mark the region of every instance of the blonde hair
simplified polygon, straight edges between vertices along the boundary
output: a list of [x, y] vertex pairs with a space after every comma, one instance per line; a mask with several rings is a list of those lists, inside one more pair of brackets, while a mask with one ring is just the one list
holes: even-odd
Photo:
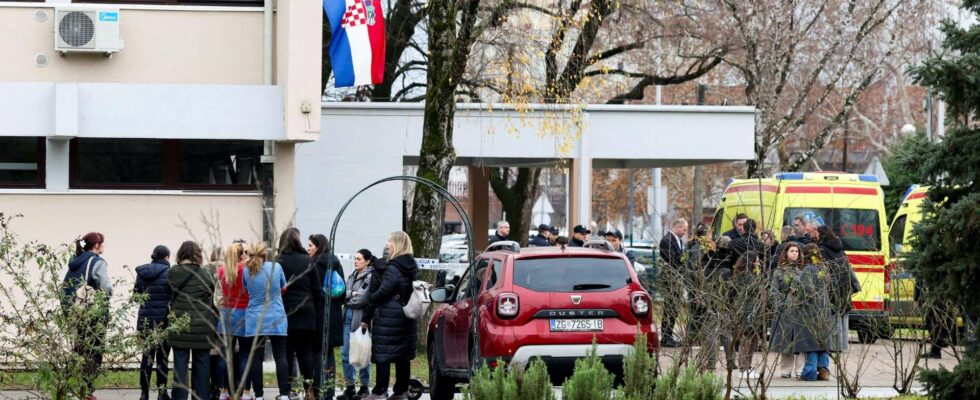
[[395, 231], [390, 234], [389, 240], [391, 243], [391, 248], [389, 254], [389, 259], [393, 259], [402, 255], [413, 255], [413, 248], [410, 237], [404, 231]]
[[252, 276], [256, 275], [261, 269], [268, 256], [268, 248], [265, 242], [255, 242], [250, 247], [248, 252], [249, 258], [246, 265], [249, 269]]
[[229, 246], [225, 252], [224, 278], [225, 282], [229, 287], [233, 286], [239, 280], [238, 267], [240, 261], [241, 255], [244, 251], [244, 244], [240, 243], [234, 243]]

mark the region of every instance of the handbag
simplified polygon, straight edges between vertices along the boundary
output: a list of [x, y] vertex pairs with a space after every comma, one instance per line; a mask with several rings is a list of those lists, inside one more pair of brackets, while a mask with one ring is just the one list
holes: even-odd
[[325, 279], [324, 288], [327, 292], [330, 298], [335, 299], [346, 297], [346, 284], [340, 274], [335, 270], [331, 270], [331, 273], [327, 275], [329, 280]]
[[91, 272], [92, 262], [95, 257], [90, 257], [87, 264], [85, 279], [80, 287], [76, 288], [74, 302], [75, 307], [85, 307], [93, 304], [95, 301], [96, 293], [95, 295], [96, 288], [92, 287], [88, 284], [91, 277]]

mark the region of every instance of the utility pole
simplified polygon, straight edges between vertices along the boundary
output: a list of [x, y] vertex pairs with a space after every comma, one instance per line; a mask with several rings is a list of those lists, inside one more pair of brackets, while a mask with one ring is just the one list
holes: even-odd
[[842, 162], [842, 172], [848, 172], [848, 122], [849, 118], [845, 118], [843, 125], [843, 133], [842, 137], [843, 139]]
[[[703, 204], [703, 193], [702, 184], [703, 178], [701, 165], [694, 166], [693, 199], [693, 208], [691, 218], [691, 227], [692, 231], [702, 220]], [[697, 94], [696, 105], [704, 105], [705, 99], [706, 85], [699, 83], [697, 86]]]
[[634, 174], [634, 170], [631, 168], [626, 170], [629, 175], [629, 202], [628, 221], [628, 225], [627, 229], [630, 237], [630, 246], [634, 245], [633, 244], [634, 238], [634, 232], [633, 228], [634, 216], [635, 194]]

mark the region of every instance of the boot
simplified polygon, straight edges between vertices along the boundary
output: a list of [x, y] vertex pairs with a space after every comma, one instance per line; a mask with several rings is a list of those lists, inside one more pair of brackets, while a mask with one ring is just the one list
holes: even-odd
[[158, 393], [157, 400], [171, 400], [166, 388], [162, 387], [158, 389]]
[[348, 385], [343, 392], [338, 398], [338, 400], [354, 400], [356, 394], [354, 385]]
[[141, 390], [141, 392], [139, 400], [149, 400], [148, 390]]
[[355, 400], [356, 399], [363, 399], [367, 397], [370, 393], [370, 388], [366, 385], [362, 385], [356, 394]]
[[830, 373], [828, 369], [822, 367], [818, 367], [818, 378], [816, 378], [820, 381], [829, 381], [830, 379]]

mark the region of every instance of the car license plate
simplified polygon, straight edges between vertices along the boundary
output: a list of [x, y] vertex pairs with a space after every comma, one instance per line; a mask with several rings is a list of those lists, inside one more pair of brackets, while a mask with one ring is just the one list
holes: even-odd
[[550, 331], [557, 332], [598, 331], [603, 331], [603, 319], [550, 319]]

